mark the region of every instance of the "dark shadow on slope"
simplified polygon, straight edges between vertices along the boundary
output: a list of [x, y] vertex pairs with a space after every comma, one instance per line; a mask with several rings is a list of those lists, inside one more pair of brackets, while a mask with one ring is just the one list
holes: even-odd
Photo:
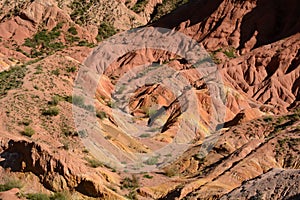
[[[257, 0], [257, 5], [253, 10], [243, 16], [241, 20], [240, 35], [240, 41], [238, 49], [239, 51], [245, 47], [245, 43], [251, 39], [253, 35], [256, 39], [253, 49], [264, 45], [272, 43], [281, 39], [286, 38], [300, 32], [300, 11], [299, 13], [300, 4], [300, 0], [276, 0], [272, 1], [268, 0]], [[222, 10], [227, 10], [224, 8], [220, 8], [220, 6], [224, 0], [218, 0], [214, 1], [206, 0], [195, 0], [181, 6], [172, 12], [162, 17], [156, 22], [149, 24], [149, 26], [160, 27], [171, 29], [179, 27], [181, 23], [189, 20], [188, 27], [200, 23], [199, 32], [203, 31], [204, 27], [208, 28], [212, 24], [207, 24], [207, 20], [213, 13], [219, 9]], [[221, 26], [222, 28], [222, 20], [224, 20], [225, 14], [216, 19], [214, 27], [210, 27], [208, 31], [204, 31], [203, 35], [200, 35], [200, 42], [207, 37], [209, 37], [211, 32], [216, 30]], [[231, 2], [223, 5], [224, 7], [228, 4], [240, 4], [243, 6], [244, 1], [238, 1], [231, 0]], [[231, 26], [237, 26], [233, 21]], [[254, 36], [255, 32], [258, 35]], [[233, 13], [226, 13], [231, 15]], [[237, 9], [235, 12], [239, 12]], [[228, 35], [223, 37], [230, 36]]]
[[216, 11], [219, 6], [223, 1], [224, 0], [213, 0], [215, 1], [207, 0], [193, 0], [195, 1], [191, 1], [188, 3], [183, 5], [172, 12], [162, 17], [157, 21], [151, 24], [149, 24], [150, 26], [161, 27], [170, 29], [178, 27], [181, 23], [185, 21], [190, 20], [190, 22], [189, 26], [191, 26], [203, 21], [209, 17], [214, 11]]
[[274, 42], [300, 32], [300, 20], [299, 22], [300, 14], [299, 10], [300, 6], [300, 0], [276, 0], [272, 1], [266, 0], [258, 0], [257, 5], [252, 11], [248, 13], [243, 17], [241, 27], [240, 34], [240, 45], [238, 49], [242, 49], [247, 41], [254, 35], [255, 31], [257, 31], [256, 42], [254, 48]]

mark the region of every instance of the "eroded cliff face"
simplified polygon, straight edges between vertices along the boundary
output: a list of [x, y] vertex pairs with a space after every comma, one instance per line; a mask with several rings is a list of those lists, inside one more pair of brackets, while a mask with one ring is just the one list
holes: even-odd
[[299, 7], [299, 2], [292, 0], [287, 2], [285, 1], [233, 1], [229, 0], [227, 1], [193, 1], [181, 7], [170, 14], [163, 17], [152, 25], [170, 28], [174, 28], [192, 37], [196, 40], [202, 43], [207, 50], [212, 52], [217, 61], [222, 67], [226, 81], [241, 93], [245, 94], [250, 98], [264, 104], [273, 107], [274, 112], [280, 112], [284, 111], [297, 99], [299, 99], [299, 36], [300, 25], [298, 20], [299, 16], [296, 7]]
[[[22, 65], [26, 71], [16, 79], [9, 73], [5, 74], [0, 91], [0, 133], [1, 166], [3, 174], [32, 173], [48, 192], [68, 190], [83, 194], [82, 198], [123, 199], [126, 194], [128, 198], [149, 199], [198, 199], [223, 199], [252, 198], [295, 199], [299, 198], [299, 167], [300, 131], [299, 127], [300, 73], [300, 43], [299, 0], [277, 1], [258, 0], [248, 1], [224, 0], [211, 1], [207, 0], [194, 1], [181, 5], [182, 1], [175, 1], [180, 7], [147, 26], [174, 29], [190, 36], [203, 45], [221, 72], [226, 93], [226, 111], [224, 128], [208, 138], [214, 141], [216, 134], [220, 136], [210, 152], [205, 158], [199, 157], [199, 150], [203, 144], [205, 134], [201, 131], [195, 132], [198, 136], [192, 147], [174, 162], [157, 173], [139, 174], [130, 179], [130, 174], [125, 172], [117, 173], [103, 164], [95, 163], [93, 156], [84, 148], [73, 123], [71, 98], [74, 81], [80, 64], [89, 54], [97, 42], [121, 30], [126, 30], [146, 23], [155, 16], [159, 4], [166, 5], [164, 1], [156, 0], [146, 1], [109, 1], [101, 2], [87, 1], [86, 5], [76, 1], [48, 1], [39, 0], [19, 2], [10, 5], [5, 0], [0, 2], [2, 8], [0, 24], [0, 71], [7, 70], [16, 65]], [[96, 107], [102, 134], [114, 145], [121, 147], [128, 154], [150, 151], [148, 147], [140, 143], [140, 138], [129, 137], [117, 124], [114, 118], [111, 101], [117, 82], [127, 71], [145, 63], [164, 64], [176, 71], [187, 79], [197, 98], [198, 113], [201, 117], [201, 124], [207, 128], [213, 112], [210, 93], [205, 82], [195, 74], [195, 70], [185, 59], [166, 51], [150, 49], [126, 53], [111, 64], [104, 73], [96, 92]], [[154, 143], [148, 142], [149, 147], [154, 144], [158, 147], [171, 143], [177, 131], [184, 105], [179, 104], [173, 92], [163, 85], [151, 84], [138, 88], [132, 95], [128, 102], [131, 115], [141, 124], [151, 125], [156, 118], [164, 117], [162, 131], [152, 138]], [[55, 106], [60, 112], [53, 116], [43, 115], [44, 111]], [[29, 126], [36, 132], [30, 137], [24, 135], [24, 129]], [[10, 198], [18, 192], [14, 190], [0, 196]], [[255, 185], [267, 185], [262, 190]], [[14, 80], [21, 84], [7, 84]], [[113, 27], [103, 26], [103, 22]], [[142, 138], [146, 141], [150, 138]]]
[[[43, 186], [49, 190], [58, 192], [63, 191], [74, 190], [88, 196], [115, 199], [119, 199], [123, 198], [108, 188], [108, 186], [110, 181], [117, 183], [120, 181], [118, 175], [113, 175], [105, 169], [103, 170], [93, 170], [85, 165], [77, 164], [83, 162], [72, 154], [65, 152], [53, 152], [45, 145], [36, 143], [32, 141], [24, 140], [17, 138], [12, 139], [2, 138], [1, 143], [3, 145], [1, 155], [2, 160], [0, 164], [3, 168], [8, 169], [12, 172], [32, 173], [39, 178], [39, 180]], [[105, 178], [110, 175], [109, 179]]]
[[213, 2], [205, 0], [201, 1], [192, 1], [176, 10], [170, 14], [163, 17], [157, 22], [153, 24], [155, 26], [171, 28], [175, 28], [193, 37], [198, 41], [203, 43], [206, 48], [210, 50], [216, 50], [223, 47], [233, 47], [241, 53], [246, 53], [258, 47], [269, 44], [293, 35], [299, 32], [300, 25], [298, 20], [299, 16], [297, 9], [299, 2], [295, 0], [283, 1], [272, 1], [263, 0], [245, 1], [219, 0]]

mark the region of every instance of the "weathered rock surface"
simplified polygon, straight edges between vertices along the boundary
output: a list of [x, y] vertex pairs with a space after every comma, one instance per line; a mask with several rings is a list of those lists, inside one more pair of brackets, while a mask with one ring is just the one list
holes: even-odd
[[242, 199], [240, 200], [253, 199], [284, 199], [295, 200], [300, 198], [299, 182], [300, 178], [300, 173], [299, 169], [290, 169], [286, 170], [280, 169], [273, 169], [268, 172], [251, 180], [246, 182], [236, 189], [222, 197], [221, 200], [234, 199]]
[[109, 189], [105, 185], [105, 179], [100, 172], [93, 172], [83, 165], [78, 165], [80, 161], [67, 154], [60, 153], [59, 155], [51, 155], [47, 149], [36, 143], [24, 140], [10, 140], [8, 143], [8, 147], [4, 147], [0, 157], [5, 159], [0, 162], [0, 165], [4, 168], [8, 168], [14, 172], [31, 172], [40, 178], [41, 183], [47, 188], [53, 191], [77, 190], [83, 194], [94, 197], [121, 198], [121, 197]]

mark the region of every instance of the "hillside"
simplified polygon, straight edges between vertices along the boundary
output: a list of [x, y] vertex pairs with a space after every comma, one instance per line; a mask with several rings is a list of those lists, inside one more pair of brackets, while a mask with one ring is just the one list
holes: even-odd
[[[0, 0], [0, 199], [6, 200], [23, 199], [202, 199], [206, 200], [223, 199], [299, 199], [300, 151], [300, 31], [299, 12], [300, 2], [296, 0], [254, 0], [250, 1], [222, 0], [213, 1], [205, 0], [186, 1], [174, 0], [135, 0], [131, 1], [57, 0], [10, 1]], [[200, 54], [196, 63], [192, 63], [195, 52]], [[83, 94], [90, 94], [92, 99], [87, 102]]]

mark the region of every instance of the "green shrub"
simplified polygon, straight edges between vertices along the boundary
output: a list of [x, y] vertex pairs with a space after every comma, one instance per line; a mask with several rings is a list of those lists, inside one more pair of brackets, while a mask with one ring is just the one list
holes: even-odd
[[96, 116], [101, 119], [107, 118], [107, 116], [105, 112], [101, 111], [96, 111]]
[[73, 35], [77, 35], [78, 33], [75, 27], [73, 26], [69, 28], [68, 31], [69, 33]]
[[111, 101], [109, 101], [108, 103], [107, 101], [107, 106], [109, 106], [111, 108], [115, 108], [116, 106], [115, 102]]
[[143, 133], [145, 134], [142, 134], [138, 137], [142, 138], [146, 138], [152, 136], [148, 133]]
[[84, 98], [81, 96], [74, 95], [72, 98], [72, 103], [77, 106], [82, 107], [85, 105], [84, 102]]
[[113, 137], [109, 135], [108, 135], [104, 137], [106, 140], [109, 140]]
[[138, 178], [134, 175], [132, 175], [132, 178], [126, 177], [123, 179], [122, 183], [122, 187], [125, 188], [134, 189], [139, 187], [139, 183]]
[[142, 12], [145, 8], [146, 4], [147, 6], [148, 0], [138, 0], [134, 6], [133, 5], [132, 10], [137, 13], [138, 13]]
[[70, 127], [65, 125], [66, 126], [61, 127], [62, 132], [65, 136], [69, 137], [67, 136], [75, 136], [75, 135], [71, 128]]
[[150, 108], [148, 109], [146, 109], [146, 115], [147, 117], [151, 117], [155, 115], [156, 115], [157, 111], [156, 109]]
[[25, 39], [25, 41], [23, 45], [32, 48], [31, 53], [31, 57], [36, 57], [40, 56], [44, 54], [48, 54], [48, 55], [53, 53], [56, 51], [63, 49], [64, 47], [63, 43], [57, 41], [59, 37], [61, 34], [62, 23], [60, 23], [50, 31], [48, 31], [44, 29], [40, 31], [33, 36], [33, 38], [29, 38]]
[[54, 194], [50, 196], [50, 200], [67, 200], [71, 199], [70, 195], [64, 192], [57, 192], [59, 193], [54, 193]]
[[73, 97], [71, 96], [66, 96], [62, 98], [64, 99], [64, 100], [69, 103], [72, 103]]
[[51, 107], [42, 111], [42, 115], [47, 116], [57, 116], [59, 113], [59, 109], [57, 107], [53, 106], [54, 107]]
[[31, 200], [50, 200], [49, 196], [47, 194], [39, 193], [31, 193], [33, 194], [28, 194], [26, 195], [26, 199]]
[[144, 163], [148, 165], [156, 165], [158, 161], [158, 157], [156, 156], [157, 157], [152, 157], [146, 160]]
[[125, 195], [128, 199], [133, 200], [138, 200], [137, 193], [135, 190], [131, 190], [127, 195]]
[[70, 66], [72, 67], [67, 67], [66, 71], [69, 73], [73, 73], [76, 72], [77, 69], [76, 66]]
[[93, 112], [94, 110], [94, 109], [93, 105], [84, 105], [82, 108], [88, 111]]
[[154, 177], [148, 174], [146, 174], [142, 177], [149, 179], [152, 179]]
[[7, 92], [10, 90], [18, 88], [22, 86], [23, 82], [23, 78], [25, 77], [26, 73], [27, 70], [25, 66], [16, 66], [18, 67], [13, 67], [8, 70], [9, 71], [4, 71], [0, 72], [0, 98], [6, 96]]
[[32, 122], [33, 121], [27, 118], [26, 118], [22, 120], [22, 124], [26, 126], [29, 126]]
[[169, 168], [165, 168], [164, 171], [165, 175], [169, 177], [172, 177], [176, 175], [177, 174], [177, 170], [173, 167], [167, 167]]
[[72, 13], [70, 15], [71, 19], [75, 22], [79, 24], [85, 24], [87, 22], [88, 12], [88, 11], [93, 4], [94, 6], [97, 1], [95, 0], [85, 1], [77, 0], [73, 0], [70, 6], [72, 10]]
[[236, 56], [235, 57], [235, 52], [234, 48], [229, 48], [229, 49], [224, 51], [223, 53], [229, 58], [235, 58]]
[[84, 46], [91, 47], [91, 48], [95, 46], [93, 43], [89, 43], [89, 42], [85, 40], [81, 40], [80, 42], [79, 40], [78, 46]]
[[102, 166], [104, 166], [104, 164], [98, 160], [97, 159], [93, 159], [87, 158], [86, 159], [91, 167], [96, 168]]
[[20, 180], [16, 179], [11, 179], [11, 178], [7, 180], [4, 184], [0, 184], [0, 192], [7, 191], [14, 188], [19, 188], [19, 189], [23, 187], [23, 186]]
[[266, 122], [272, 122], [273, 121], [273, 117], [272, 116], [268, 116], [262, 119]]
[[56, 70], [52, 70], [51, 73], [56, 76], [59, 76], [60, 74], [60, 70], [58, 69], [54, 69]]
[[98, 42], [102, 41], [104, 39], [111, 37], [111, 36], [116, 34], [117, 32], [113, 26], [113, 25], [110, 24], [106, 22], [102, 22], [104, 23], [101, 23], [98, 29], [98, 34], [96, 38]]
[[77, 36], [69, 35], [65, 35], [65, 40], [66, 38], [67, 43], [71, 44], [76, 42], [80, 41], [80, 38]]
[[35, 134], [35, 130], [32, 128], [28, 126], [26, 126], [22, 132], [21, 131], [22, 135], [24, 135], [30, 137], [34, 135]]
[[43, 71], [43, 69], [41, 65], [38, 65], [35, 67], [36, 71], [34, 74], [41, 74]]
[[57, 95], [54, 96], [53, 95], [51, 101], [48, 102], [49, 105], [57, 106], [59, 102], [61, 99], [62, 98]]
[[83, 148], [82, 153], [89, 153], [89, 150], [88, 149], [84, 149]]
[[171, 12], [180, 6], [189, 2], [189, 0], [163, 0], [161, 4], [156, 7], [154, 12], [154, 16], [153, 16], [151, 21], [153, 22], [156, 21], [163, 16]]
[[71, 198], [67, 193], [59, 192], [57, 193], [55, 193], [49, 196], [49, 195], [41, 193], [33, 193], [25, 195], [26, 197], [26, 199], [33, 200], [69, 200]]

